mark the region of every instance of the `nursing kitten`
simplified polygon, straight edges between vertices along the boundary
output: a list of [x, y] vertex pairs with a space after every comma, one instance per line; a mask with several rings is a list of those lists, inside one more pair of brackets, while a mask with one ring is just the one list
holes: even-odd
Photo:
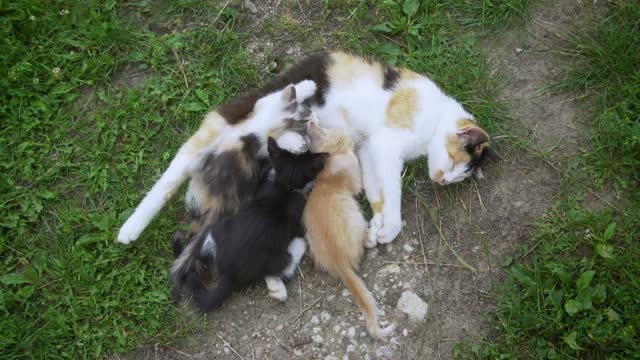
[[376, 243], [367, 243], [367, 223], [360, 210], [359, 205], [354, 196], [362, 191], [362, 177], [358, 161], [353, 151], [353, 142], [343, 131], [336, 129], [321, 130], [314, 122], [309, 122], [308, 133], [311, 140], [311, 152], [326, 152], [330, 154], [323, 171], [318, 174], [314, 188], [308, 198], [303, 217], [309, 247], [316, 264], [333, 275], [339, 277], [351, 293], [354, 299], [365, 315], [368, 330], [371, 335], [378, 337], [388, 336], [394, 331], [395, 324], [382, 329], [378, 324], [377, 307], [373, 297], [362, 280], [355, 272], [363, 252], [363, 246], [373, 247]]
[[[199, 274], [182, 267], [174, 268], [174, 279], [178, 279], [177, 287], [183, 281], [192, 294], [193, 303], [200, 311], [211, 311], [219, 307], [232, 292], [264, 278], [272, 296], [282, 301], [288, 296], [282, 280], [292, 277], [305, 250], [304, 234], [301, 219], [306, 200], [306, 194], [302, 191], [323, 168], [328, 155], [324, 153], [313, 153], [294, 154], [279, 148], [273, 137], [268, 139], [268, 149], [275, 175], [265, 176], [252, 199], [234, 215], [220, 217], [218, 221], [205, 227], [192, 241], [183, 254], [190, 257], [197, 257], [201, 261], [214, 262], [219, 275], [213, 288], [207, 288], [205, 281]], [[175, 264], [181, 262], [180, 257]]]
[[[310, 115], [309, 109], [299, 104], [314, 93], [316, 86], [312, 81], [301, 81], [296, 84], [281, 88], [259, 98], [251, 99], [253, 112], [244, 116], [242, 122], [234, 118], [238, 116], [230, 109], [223, 106], [207, 115], [197, 132], [182, 146], [167, 169], [121, 228], [117, 238], [119, 242], [127, 244], [135, 240], [165, 203], [170, 199], [187, 177], [192, 177], [185, 199], [196, 225], [214, 221], [219, 216], [235, 212], [254, 193], [246, 189], [253, 189], [259, 176], [256, 159], [266, 157], [266, 136], [274, 136], [282, 147], [296, 153], [307, 151], [306, 123], [298, 123]], [[198, 225], [192, 230], [197, 231]]]

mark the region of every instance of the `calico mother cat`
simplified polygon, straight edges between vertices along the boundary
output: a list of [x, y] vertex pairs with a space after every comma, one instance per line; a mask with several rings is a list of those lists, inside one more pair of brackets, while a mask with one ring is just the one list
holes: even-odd
[[[185, 283], [192, 294], [192, 302], [200, 311], [211, 311], [221, 306], [223, 302], [233, 291], [259, 280], [265, 279], [271, 296], [282, 301], [288, 296], [283, 281], [293, 275], [306, 248], [302, 223], [302, 216], [306, 201], [305, 189], [310, 190], [308, 185], [323, 168], [328, 154], [307, 152], [300, 154], [295, 154], [279, 148], [274, 138], [268, 138], [268, 151], [275, 174], [264, 176], [257, 188], [254, 198], [240, 208], [236, 214], [221, 217], [216, 221], [204, 227], [193, 239], [189, 245], [176, 260], [173, 270], [174, 286], [182, 287]], [[197, 261], [213, 263], [219, 272], [215, 286], [209, 290], [202, 274], [185, 267], [186, 258], [197, 259]]]
[[186, 177], [180, 164], [194, 160], [193, 150], [215, 141], [221, 131], [255, 123], [255, 117], [265, 117], [263, 98], [293, 83], [311, 79], [317, 86], [310, 97], [303, 102], [316, 112], [323, 128], [341, 128], [353, 139], [363, 172], [364, 191], [374, 212], [369, 228], [369, 241], [373, 243], [390, 243], [401, 231], [401, 174], [404, 162], [427, 154], [430, 179], [442, 185], [459, 182], [475, 173], [481, 176], [480, 167], [486, 158], [499, 157], [488, 145], [488, 134], [476, 124], [473, 117], [456, 101], [442, 92], [429, 78], [404, 68], [396, 68], [371, 59], [342, 52], [324, 52], [309, 56], [261, 87], [232, 99], [208, 115], [198, 132], [184, 145], [168, 169], [120, 231], [117, 239], [125, 244], [137, 238], [144, 228]]

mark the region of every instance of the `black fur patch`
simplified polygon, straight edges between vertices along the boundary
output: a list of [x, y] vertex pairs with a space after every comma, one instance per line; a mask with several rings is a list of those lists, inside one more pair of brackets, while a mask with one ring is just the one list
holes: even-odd
[[383, 89], [386, 90], [392, 90], [397, 84], [400, 77], [400, 74], [398, 70], [397, 70], [393, 67], [386, 65], [384, 67], [384, 74]]
[[329, 84], [326, 71], [330, 61], [330, 55], [325, 52], [313, 54], [308, 56], [278, 76], [264, 84], [259, 88], [244, 94], [236, 96], [218, 107], [217, 111], [229, 124], [233, 125], [242, 122], [252, 111], [257, 100], [269, 94], [283, 89], [290, 84], [295, 84], [304, 80], [311, 80], [315, 82], [317, 87], [316, 94], [302, 103], [306, 105], [316, 104], [320, 106], [324, 105], [325, 101], [325, 92]]

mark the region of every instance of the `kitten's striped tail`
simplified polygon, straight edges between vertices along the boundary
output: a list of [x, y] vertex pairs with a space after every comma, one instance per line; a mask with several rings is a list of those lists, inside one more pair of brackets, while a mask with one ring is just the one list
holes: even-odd
[[395, 324], [392, 324], [384, 328], [381, 328], [378, 323], [377, 305], [374, 298], [362, 280], [355, 272], [351, 266], [347, 265], [348, 266], [339, 266], [336, 272], [347, 288], [351, 292], [352, 296], [365, 315], [368, 330], [371, 335], [376, 337], [381, 338], [391, 335], [395, 329]]

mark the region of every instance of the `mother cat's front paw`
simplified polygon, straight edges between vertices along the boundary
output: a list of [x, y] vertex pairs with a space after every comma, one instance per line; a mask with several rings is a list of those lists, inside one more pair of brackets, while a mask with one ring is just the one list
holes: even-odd
[[392, 242], [399, 234], [401, 230], [402, 225], [400, 220], [396, 221], [386, 221], [386, 218], [383, 227], [377, 232], [377, 243], [384, 244]]

